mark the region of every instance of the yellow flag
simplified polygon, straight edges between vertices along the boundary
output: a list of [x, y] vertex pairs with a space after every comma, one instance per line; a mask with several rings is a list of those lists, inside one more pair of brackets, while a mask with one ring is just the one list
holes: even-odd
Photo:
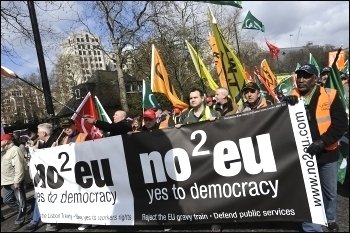
[[216, 68], [220, 83], [221, 87], [223, 87], [228, 88], [226, 78], [221, 59], [220, 54], [218, 50], [214, 36], [210, 34], [209, 37], [209, 42], [212, 50], [214, 62]]
[[177, 96], [177, 95], [168, 77], [168, 75], [164, 65], [161, 59], [159, 54], [154, 45], [152, 45], [152, 54], [151, 75], [151, 88], [153, 92], [159, 92], [165, 94], [174, 107], [181, 108], [179, 109], [184, 109], [188, 107], [188, 105], [180, 100]]
[[243, 67], [241, 63], [235, 54], [232, 50], [228, 45], [218, 27], [217, 22], [214, 16], [210, 10], [211, 22], [211, 26], [212, 30], [220, 56], [223, 66], [226, 78], [228, 85], [228, 89], [232, 98], [235, 103], [241, 102], [242, 100], [241, 90], [245, 82], [245, 76]]
[[265, 58], [261, 63], [261, 67], [260, 71], [262, 78], [264, 78], [265, 83], [268, 85], [271, 90], [275, 90], [275, 89], [277, 85], [277, 79], [276, 77], [271, 70]]
[[201, 58], [197, 53], [190, 43], [186, 40], [185, 40], [188, 49], [192, 59], [197, 72], [200, 77], [208, 83], [210, 89], [214, 91], [215, 92], [218, 87], [218, 86], [212, 78], [211, 75], [206, 67], [203, 62]]

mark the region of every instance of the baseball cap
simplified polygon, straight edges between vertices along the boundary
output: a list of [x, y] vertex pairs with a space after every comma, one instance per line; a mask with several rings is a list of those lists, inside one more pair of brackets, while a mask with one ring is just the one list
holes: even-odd
[[258, 85], [254, 82], [249, 82], [247, 83], [243, 86], [242, 91], [243, 92], [247, 89], [259, 90], [260, 92], [260, 89]]
[[75, 124], [74, 120], [72, 119], [64, 119], [60, 124], [61, 127], [63, 128], [70, 127], [70, 126]]
[[156, 115], [154, 111], [152, 109], [148, 109], [143, 113], [143, 117], [146, 118], [148, 118], [154, 120], [152, 119], [156, 119]]
[[311, 74], [318, 76], [318, 71], [316, 67], [314, 65], [310, 64], [306, 64], [304, 65], [299, 67], [299, 68], [294, 72], [298, 74], [299, 73], [303, 71], [308, 73]]
[[331, 67], [325, 67], [321, 70], [320, 74], [327, 72], [330, 72], [331, 71]]
[[12, 140], [12, 135], [8, 134], [1, 134], [1, 141], [7, 140], [6, 141]]
[[173, 110], [174, 113], [177, 114], [181, 113], [181, 110], [179, 108], [175, 107]]

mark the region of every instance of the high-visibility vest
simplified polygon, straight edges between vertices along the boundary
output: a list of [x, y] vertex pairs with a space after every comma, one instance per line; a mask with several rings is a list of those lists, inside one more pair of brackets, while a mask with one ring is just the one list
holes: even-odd
[[[210, 109], [207, 105], [206, 107], [205, 105], [204, 114], [199, 120], [199, 122], [208, 120], [213, 117], [211, 113]], [[189, 111], [193, 111], [193, 109], [192, 109]]]
[[[86, 138], [88, 135], [87, 133], [79, 133], [75, 141], [75, 143], [79, 143], [84, 142]], [[67, 144], [68, 142], [68, 136], [65, 136], [62, 141], [62, 144]]]
[[[336, 90], [328, 88], [320, 87], [320, 94], [317, 105], [316, 110], [316, 119], [320, 135], [327, 131], [327, 130], [331, 124], [330, 108], [335, 98], [336, 94]], [[337, 148], [339, 144], [339, 141], [325, 147], [326, 150], [333, 150]], [[299, 94], [298, 90], [294, 89], [292, 94], [296, 95], [300, 98], [300, 92]]]

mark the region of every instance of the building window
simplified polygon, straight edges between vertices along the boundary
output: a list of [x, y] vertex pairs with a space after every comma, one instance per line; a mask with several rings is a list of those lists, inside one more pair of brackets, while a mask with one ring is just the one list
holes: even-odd
[[85, 36], [86, 40], [86, 42], [89, 42], [89, 38], [87, 33]]
[[76, 100], [81, 99], [80, 89], [76, 89], [75, 92], [75, 98]]
[[80, 38], [77, 38], [77, 42], [80, 42]]
[[126, 93], [133, 93], [142, 92], [142, 82], [127, 82], [125, 86], [126, 86]]
[[17, 90], [16, 91], [12, 91], [11, 94], [11, 96], [16, 97], [22, 97], [22, 92]]

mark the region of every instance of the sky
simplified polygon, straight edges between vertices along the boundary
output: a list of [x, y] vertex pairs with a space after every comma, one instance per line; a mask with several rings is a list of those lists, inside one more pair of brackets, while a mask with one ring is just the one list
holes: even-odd
[[[338, 47], [349, 48], [349, 1], [343, 1], [279, 1], [273, 2], [267, 1], [242, 1], [241, 17], [242, 22], [249, 11], [259, 20], [264, 24], [265, 32], [246, 29], [242, 30], [242, 37], [251, 38], [263, 48], [267, 48], [265, 44], [265, 38], [278, 47], [283, 48], [304, 46], [309, 42], [319, 46], [330, 44]], [[6, 67], [12, 70], [21, 77], [26, 76], [30, 74], [39, 72], [39, 65], [34, 44], [25, 43], [16, 37], [18, 35], [13, 35], [10, 40], [18, 56], [16, 59], [10, 59], [2, 54], [1, 57], [1, 65]], [[75, 4], [70, 3], [72, 7], [68, 10], [56, 12], [51, 10], [48, 14], [36, 7], [36, 12], [39, 24], [44, 23], [51, 23], [56, 31], [62, 33], [68, 33], [73, 27], [67, 27], [67, 22], [74, 18], [77, 12], [84, 10]], [[41, 37], [42, 43], [45, 54], [46, 69], [48, 74], [52, 71], [60, 38], [52, 36], [54, 38]], [[236, 8], [229, 6], [222, 6], [224, 11], [228, 12]], [[27, 26], [31, 29], [30, 21], [28, 18]], [[2, 28], [2, 33], [6, 33], [6, 29]], [[206, 3], [202, 4], [208, 6], [212, 4]], [[0, 4], [7, 4], [3, 0]], [[95, 23], [91, 20], [90, 24]], [[75, 27], [74, 30], [80, 29]]]

